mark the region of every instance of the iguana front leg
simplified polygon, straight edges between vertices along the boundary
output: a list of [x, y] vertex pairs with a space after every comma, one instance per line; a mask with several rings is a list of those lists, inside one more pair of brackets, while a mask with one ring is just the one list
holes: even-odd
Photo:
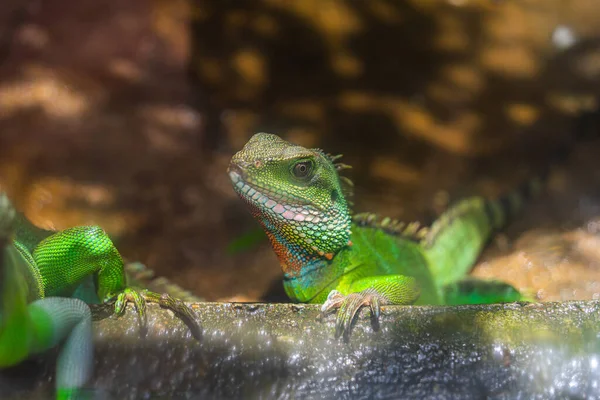
[[46, 295], [71, 296], [75, 288], [87, 277], [95, 276], [97, 298], [103, 303], [115, 300], [115, 313], [120, 316], [124, 311], [127, 303], [133, 303], [138, 314], [142, 333], [147, 332], [146, 302], [153, 302], [171, 310], [187, 324], [195, 338], [201, 339], [201, 328], [190, 307], [166, 294], [162, 295], [154, 292], [127, 287], [123, 261], [119, 253], [106, 233], [100, 228], [96, 226], [78, 226], [54, 233], [43, 240], [36, 246], [32, 254], [34, 260], [44, 280]]
[[6, 196], [0, 193], [0, 368], [14, 366], [33, 354], [43, 352], [63, 343], [56, 366], [56, 399], [81, 399], [85, 392], [82, 388], [91, 376], [93, 361], [92, 319], [89, 307], [82, 300], [71, 298], [51, 297], [43, 298], [42, 282], [36, 279], [35, 266], [31, 262], [31, 257], [24, 257], [12, 243], [13, 227], [15, 220], [15, 211]]
[[346, 342], [349, 338], [352, 324], [359, 310], [364, 306], [369, 306], [373, 321], [377, 324], [380, 314], [380, 306], [390, 304], [405, 305], [414, 303], [420, 297], [420, 289], [415, 278], [402, 275], [387, 275], [381, 276], [367, 277], [354, 281], [351, 285], [347, 294], [345, 295], [336, 290], [331, 291], [321, 309], [323, 316], [338, 309], [335, 333], [336, 338], [343, 336]]

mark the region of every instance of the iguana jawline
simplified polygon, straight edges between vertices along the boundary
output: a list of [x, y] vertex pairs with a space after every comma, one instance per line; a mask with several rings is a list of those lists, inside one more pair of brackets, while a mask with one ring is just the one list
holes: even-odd
[[[302, 274], [303, 268], [308, 263], [318, 263], [325, 254], [314, 246], [308, 238], [304, 239], [304, 246], [300, 246], [290, 243], [284, 236], [273, 234], [281, 229], [274, 229], [273, 225], [282, 225], [287, 221], [295, 221], [299, 223], [306, 221], [317, 223], [323, 218], [323, 213], [300, 204], [294, 205], [275, 200], [262, 192], [259, 188], [245, 180], [243, 168], [232, 163], [228, 169], [228, 173], [235, 190], [248, 206], [251, 212], [263, 227], [279, 260], [285, 276], [289, 278], [298, 277]], [[297, 208], [303, 210], [297, 213], [289, 208]], [[311, 252], [306, 249], [311, 249]]]

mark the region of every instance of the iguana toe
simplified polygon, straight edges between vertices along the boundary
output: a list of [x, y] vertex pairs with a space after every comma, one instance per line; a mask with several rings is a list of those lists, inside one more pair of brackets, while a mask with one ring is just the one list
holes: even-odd
[[127, 288], [118, 294], [115, 304], [115, 313], [120, 316], [124, 313], [126, 305], [132, 302], [138, 315], [138, 319], [142, 336], [144, 336], [147, 332], [147, 325], [146, 302], [144, 291], [139, 291], [133, 288]]
[[118, 295], [115, 304], [115, 314], [119, 315], [123, 314], [128, 303], [133, 303], [138, 315], [139, 322], [142, 335], [147, 334], [147, 324], [146, 303], [149, 302], [158, 304], [162, 307], [170, 310], [187, 325], [194, 337], [199, 341], [202, 336], [202, 330], [193, 310], [184, 302], [165, 293], [161, 294], [145, 290], [139, 290], [132, 288], [127, 288]]
[[331, 291], [326, 301], [321, 308], [322, 316], [338, 309], [336, 321], [335, 335], [336, 339], [343, 335], [344, 340], [348, 341], [351, 333], [352, 325], [359, 310], [364, 306], [369, 306], [372, 319], [375, 327], [377, 327], [380, 314], [381, 299], [379, 294], [372, 290], [367, 290], [349, 294], [344, 296], [339, 292], [335, 290]]
[[329, 294], [326, 300], [321, 307], [321, 317], [322, 317], [338, 308], [339, 308], [345, 297], [340, 292], [336, 290], [332, 290]]
[[193, 310], [185, 302], [166, 293], [160, 294], [148, 291], [144, 291], [144, 295], [147, 301], [159, 304], [162, 307], [170, 310], [187, 325], [194, 337], [199, 341], [202, 337], [202, 329]]

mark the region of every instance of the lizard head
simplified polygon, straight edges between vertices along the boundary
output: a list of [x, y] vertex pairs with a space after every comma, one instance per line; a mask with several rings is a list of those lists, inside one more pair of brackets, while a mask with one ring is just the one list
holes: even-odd
[[343, 194], [341, 181], [333, 157], [317, 149], [310, 149], [290, 143], [273, 134], [256, 133], [243, 148], [232, 157], [228, 171], [231, 180], [236, 192], [245, 202], [266, 231], [285, 271], [292, 273], [300, 268], [299, 265], [315, 257], [331, 258], [340, 249], [348, 244], [350, 237], [351, 217], [347, 202]]

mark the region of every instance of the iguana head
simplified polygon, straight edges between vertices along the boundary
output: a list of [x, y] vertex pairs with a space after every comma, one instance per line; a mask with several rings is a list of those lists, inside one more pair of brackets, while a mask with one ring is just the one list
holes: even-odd
[[351, 218], [336, 166], [333, 162], [335, 158], [328, 155], [317, 149], [309, 149], [292, 144], [272, 134], [256, 133], [243, 148], [233, 156], [228, 171], [235, 190], [248, 205], [252, 213], [263, 226], [279, 258], [285, 273], [290, 274], [299, 273], [302, 266], [315, 257], [331, 259], [336, 252], [349, 243]]

